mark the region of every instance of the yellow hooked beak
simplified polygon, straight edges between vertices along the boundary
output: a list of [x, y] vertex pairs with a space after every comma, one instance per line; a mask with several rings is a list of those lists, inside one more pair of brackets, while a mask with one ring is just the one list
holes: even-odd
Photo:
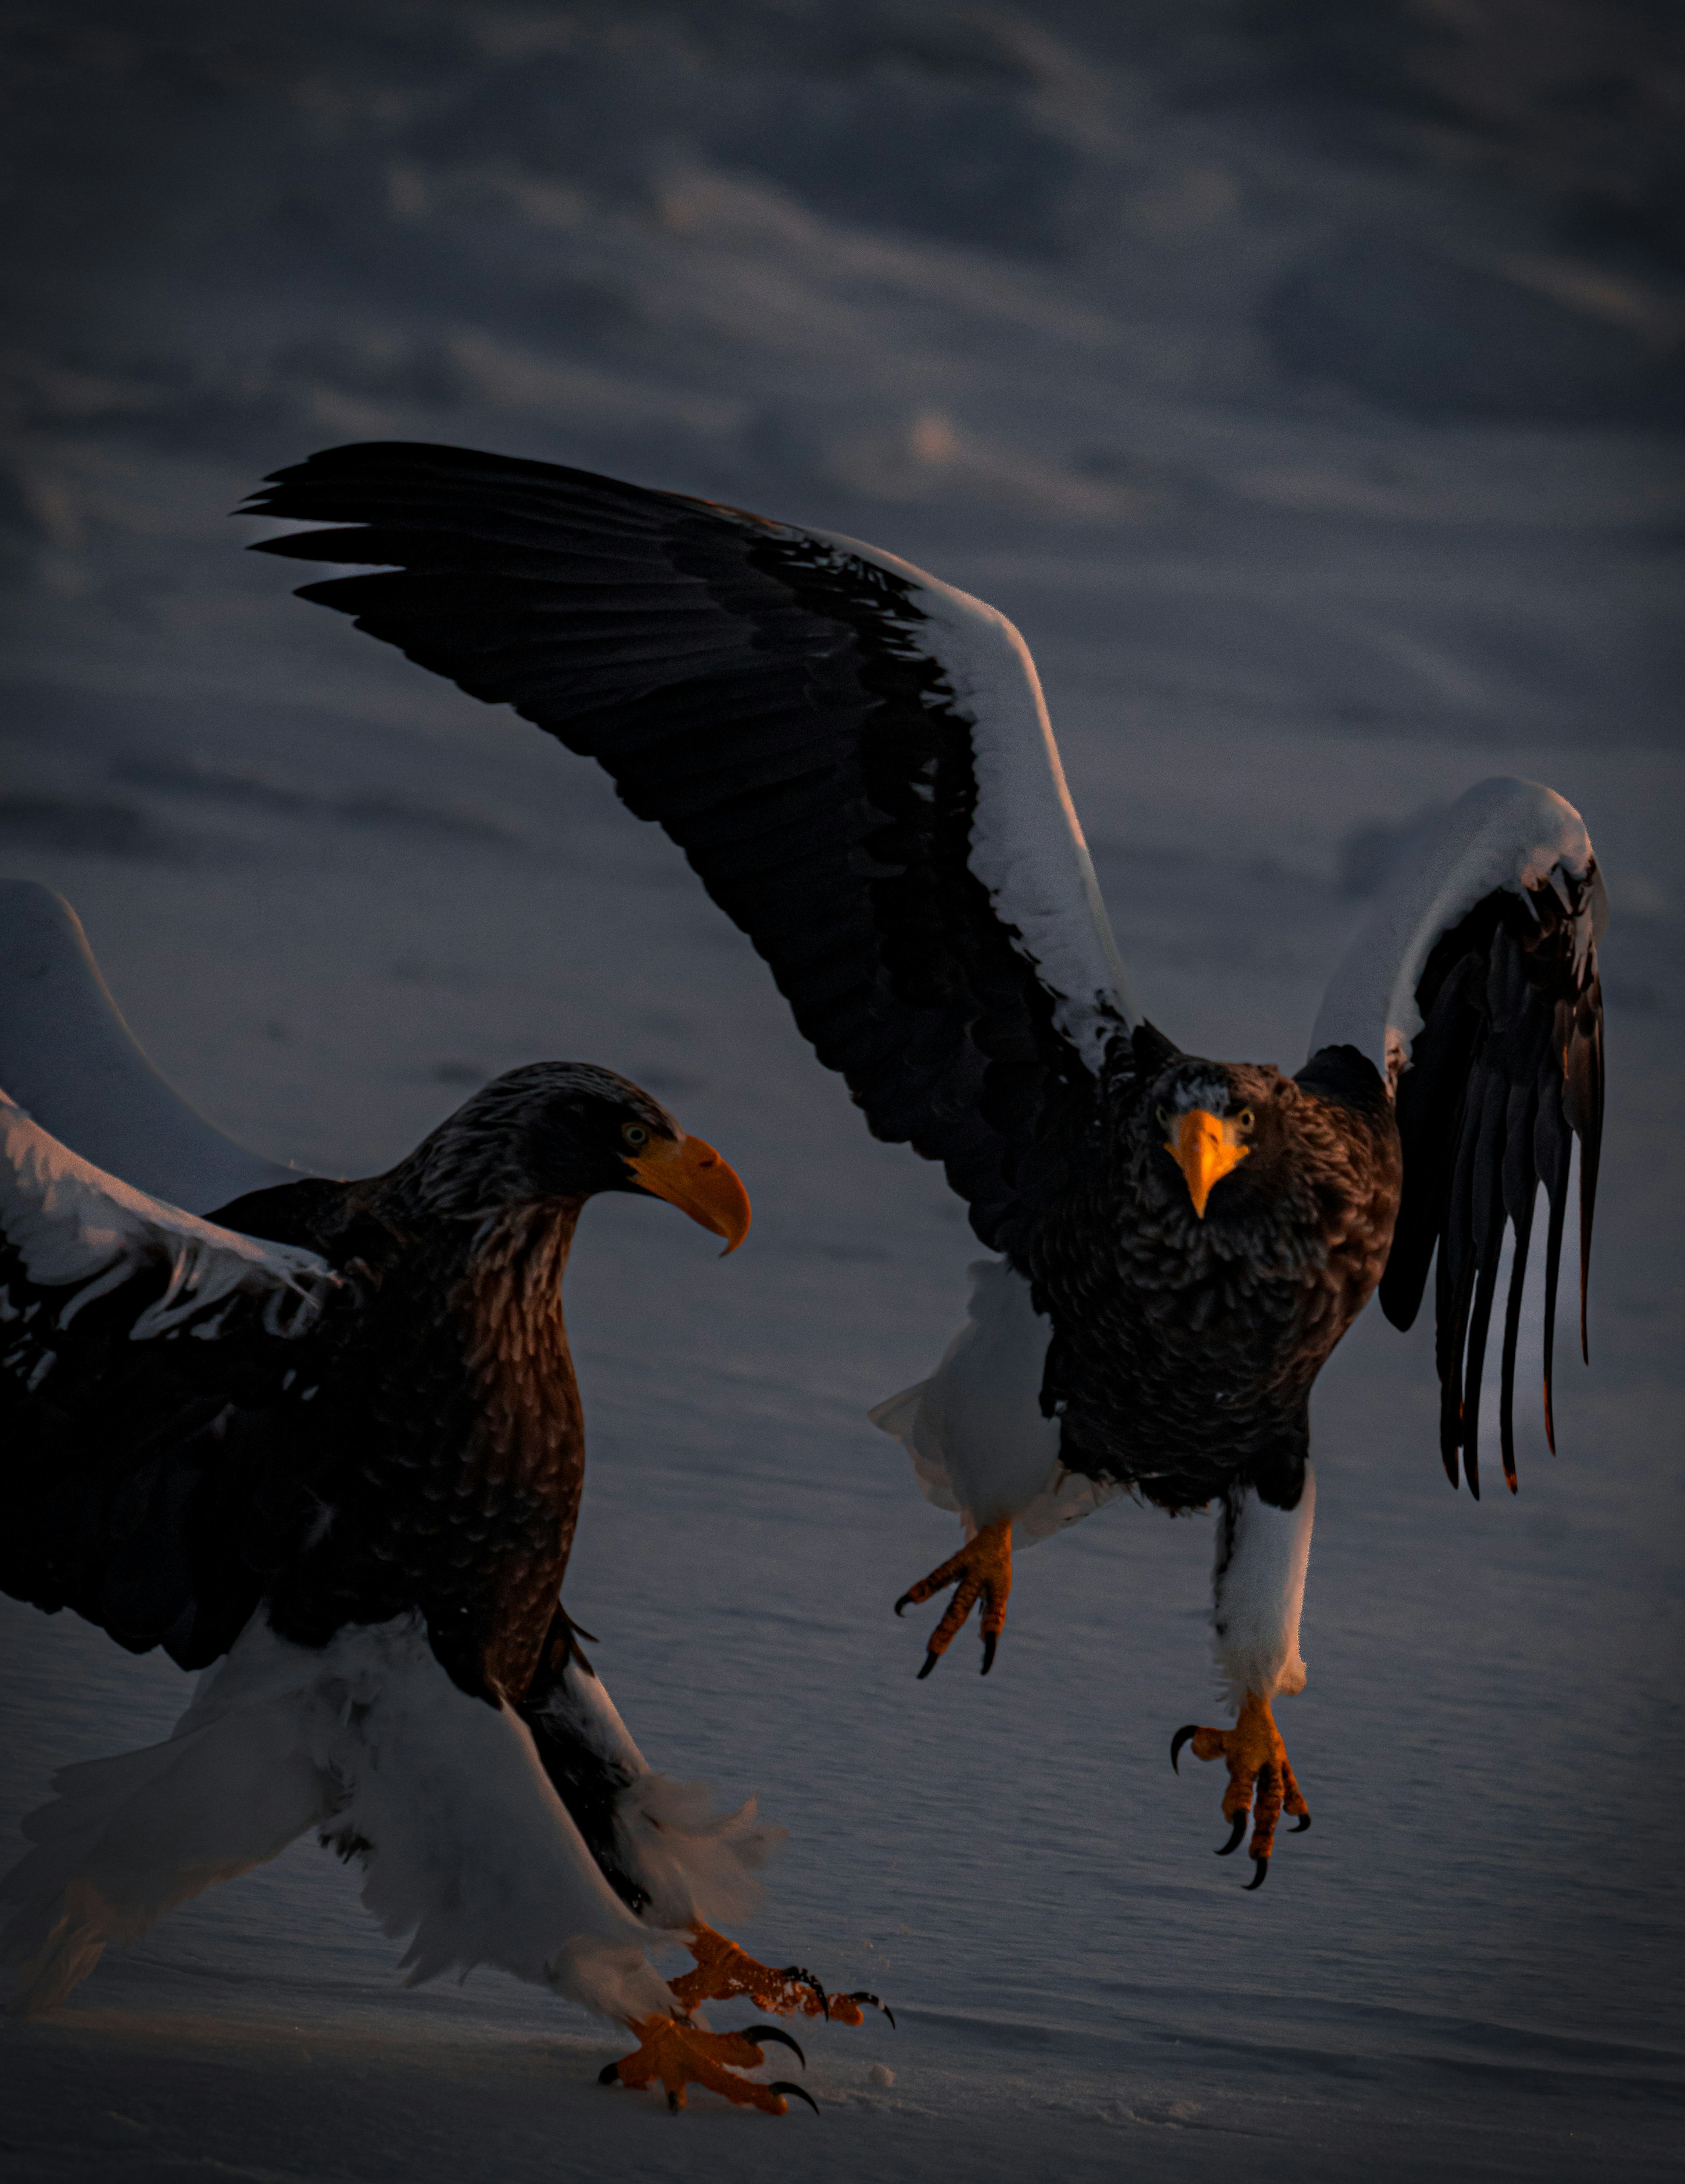
[[1166, 1139], [1165, 1147], [1183, 1172], [1196, 1216], [1203, 1221], [1210, 1193], [1215, 1183], [1232, 1170], [1249, 1153], [1250, 1148], [1240, 1141], [1240, 1131], [1251, 1117], [1221, 1118], [1206, 1111], [1195, 1109], [1176, 1117], [1174, 1140]]
[[646, 1190], [676, 1206], [700, 1225], [726, 1240], [726, 1256], [742, 1243], [751, 1224], [751, 1207], [744, 1186], [731, 1167], [708, 1142], [685, 1135], [676, 1140], [657, 1139], [639, 1156], [624, 1156]]

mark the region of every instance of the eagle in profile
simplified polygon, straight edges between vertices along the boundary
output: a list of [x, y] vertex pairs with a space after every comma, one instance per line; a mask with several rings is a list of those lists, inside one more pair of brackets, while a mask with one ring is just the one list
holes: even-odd
[[[181, 1668], [209, 1671], [171, 1737], [154, 1747], [70, 1768], [26, 1828], [36, 1846], [0, 1884], [11, 1914], [0, 1954], [22, 1968], [14, 2008], [50, 2008], [92, 1970], [108, 1941], [135, 1938], [171, 1908], [265, 1859], [309, 1830], [366, 1869], [364, 1898], [389, 1934], [408, 1935], [414, 1978], [490, 1963], [631, 2027], [639, 2047], [603, 2075], [637, 2086], [660, 2081], [676, 2107], [692, 2081], [778, 2114], [800, 2087], [747, 2079], [777, 2028], [714, 2033], [693, 2014], [703, 2002], [747, 1994], [764, 2008], [860, 2019], [864, 1995], [829, 1997], [808, 1972], [759, 1966], [707, 1922], [746, 1908], [769, 1832], [650, 1769], [589, 1663], [559, 1599], [584, 1485], [584, 1424], [562, 1313], [562, 1280], [582, 1207], [603, 1192], [658, 1197], [737, 1248], [751, 1223], [744, 1186], [720, 1155], [628, 1079], [592, 1064], [542, 1061], [489, 1082], [386, 1174], [345, 1183], [280, 1169], [223, 1139], [150, 1071], [110, 1003], [69, 906], [29, 883], [1, 884], [0, 1216], [0, 1588], [50, 1613], [68, 1607], [136, 1652], [160, 1646]], [[679, 1943], [697, 1967], [669, 1986], [646, 1952]]]
[[380, 443], [331, 449], [274, 476], [243, 512], [309, 526], [260, 542], [264, 553], [357, 567], [302, 591], [483, 700], [503, 703], [606, 769], [633, 813], [661, 824], [765, 961], [822, 1063], [842, 1073], [872, 1132], [942, 1163], [989, 1256], [974, 1268], [968, 1320], [931, 1375], [871, 1413], [908, 1447], [924, 1492], [963, 1522], [959, 1552], [902, 1595], [899, 1608], [954, 1588], [919, 1673], [928, 1674], [979, 1600], [985, 1674], [1004, 1625], [1015, 1552], [1126, 1490], [1171, 1513], [1216, 1505], [1214, 1646], [1237, 1719], [1177, 1730], [1171, 1750], [1226, 1762], [1227, 1855], [1251, 1832], [1252, 1887], [1265, 1880], [1280, 1814], [1310, 1819], [1274, 1718], [1274, 1701], [1304, 1685], [1298, 1639], [1315, 1501], [1307, 1405], [1319, 1369], [1374, 1291], [1394, 1324], [1411, 1325], [1433, 1268], [1442, 1458], [1478, 1493], [1483, 1369], [1506, 1233], [1515, 1239], [1502, 1320], [1497, 1442], [1515, 1489], [1514, 1376], [1538, 1188], [1545, 1190], [1544, 1407], [1550, 1433], [1551, 1341], [1574, 1144], [1578, 1139], [1581, 1337], [1603, 1103], [1602, 1017], [1596, 953], [1606, 900], [1580, 815], [1544, 786], [1486, 780], [1421, 829], [1383, 878], [1294, 1072], [1187, 1054], [1132, 1007], [1026, 646], [998, 612], [862, 542], [574, 470], [448, 447]]

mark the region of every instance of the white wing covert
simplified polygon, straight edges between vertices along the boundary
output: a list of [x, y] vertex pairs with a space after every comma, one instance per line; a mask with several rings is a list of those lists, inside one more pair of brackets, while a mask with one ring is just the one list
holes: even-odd
[[822, 1062], [842, 1073], [875, 1134], [942, 1161], [985, 1244], [1011, 1253], [1068, 1172], [1109, 1041], [1131, 1022], [1113, 944], [1029, 655], [1016, 630], [993, 610], [875, 548], [584, 472], [449, 448], [381, 443], [327, 451], [275, 476], [247, 512], [338, 526], [264, 540], [260, 551], [365, 569], [303, 590], [481, 699], [503, 703], [609, 770], [631, 811], [661, 824], [765, 960]]
[[134, 1284], [127, 1338], [137, 1342], [188, 1331], [207, 1340], [220, 1332], [236, 1307], [246, 1306], [264, 1334], [286, 1342], [309, 1332], [341, 1278], [318, 1254], [294, 1246], [246, 1237], [166, 1204], [99, 1170], [58, 1142], [13, 1101], [0, 1093], [0, 1317], [12, 1339], [0, 1356], [0, 1366], [15, 1373], [27, 1365], [30, 1387], [38, 1386], [53, 1367], [53, 1343], [92, 1302]]
[[288, 1436], [273, 1432], [276, 1412], [314, 1398], [324, 1368], [360, 1309], [358, 1290], [312, 1251], [239, 1234], [150, 1197], [73, 1154], [9, 1100], [0, 1100], [0, 1590], [51, 1613], [69, 1607], [136, 1652], [162, 1644], [181, 1667], [202, 1668], [230, 1645], [256, 1606], [280, 1509], [298, 1529]]
[[176, 1093], [153, 1067], [133, 1038], [97, 968], [76, 914], [59, 895], [35, 882], [0, 879], [0, 1087], [58, 1139], [95, 1166], [173, 1205], [206, 1212], [252, 1191], [297, 1179], [298, 1173], [253, 1153], [228, 1138]]
[[1329, 989], [1312, 1035], [1312, 1054], [1343, 1046], [1359, 1050], [1393, 1086], [1404, 1153], [1404, 1196], [1379, 1298], [1388, 1318], [1403, 1329], [1413, 1323], [1436, 1252], [1437, 1360], [1442, 1390], [1441, 1453], [1454, 1485], [1460, 1453], [1472, 1492], [1478, 1493], [1477, 1440], [1483, 1358], [1506, 1227], [1515, 1235], [1503, 1336], [1500, 1434], [1505, 1479], [1515, 1489], [1512, 1385], [1536, 1191], [1543, 1183], [1549, 1208], [1544, 1309], [1544, 1406], [1553, 1448], [1552, 1357], [1557, 1284], [1574, 1139], [1580, 1144], [1581, 1343], [1586, 1351], [1585, 1299], [1604, 1102], [1603, 1022], [1596, 947], [1607, 921], [1606, 896], [1582, 819], [1560, 795], [1536, 783], [1502, 777], [1478, 783], [1404, 848]]

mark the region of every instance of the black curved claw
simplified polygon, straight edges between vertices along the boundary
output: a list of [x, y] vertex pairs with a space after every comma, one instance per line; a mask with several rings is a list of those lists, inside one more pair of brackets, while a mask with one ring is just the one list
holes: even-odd
[[878, 1997], [863, 1991], [856, 1991], [847, 1997], [854, 2003], [873, 2007], [881, 2012], [888, 2020], [893, 2029], [898, 2029], [893, 2012]]
[[1171, 1741], [1171, 1752], [1173, 1771], [1179, 1773], [1179, 1755], [1187, 1742], [1197, 1734], [1197, 1724], [1188, 1724], [1176, 1731]]
[[930, 1674], [942, 1657], [935, 1652], [927, 1651], [924, 1663], [917, 1673], [917, 1680], [923, 1680]]
[[1249, 1811], [1243, 1810], [1234, 1817], [1232, 1836], [1224, 1845], [1217, 1848], [1214, 1854], [1224, 1857], [1230, 1855], [1238, 1847], [1245, 1834], [1250, 1816]]
[[602, 2086], [609, 2086], [620, 2082], [620, 2066], [617, 2061], [609, 2064], [600, 2071], [598, 2082]]
[[894, 1611], [898, 1618], [902, 1616], [905, 1608], [912, 1601], [912, 1593], [909, 1591], [899, 1597], [895, 1604]]
[[1312, 1825], [1310, 1814], [1307, 1813], [1300, 1817], [1291, 1832], [1300, 1833], [1307, 1831]]
[[997, 1634], [987, 1631], [983, 1635], [982, 1644], [983, 1654], [981, 1674], [986, 1676], [990, 1671], [996, 1658], [997, 1644]]
[[1251, 1892], [1261, 1887], [1267, 1879], [1270, 1868], [1268, 1858], [1259, 1858], [1254, 1861], [1256, 1870], [1254, 1880], [1248, 1884], [1243, 1892]]
[[807, 1987], [818, 1999], [820, 2014], [828, 2021], [830, 2014], [826, 1993], [822, 1985], [810, 1970], [798, 1964], [783, 1968], [780, 1976]]
[[792, 2081], [771, 2081], [767, 2089], [776, 2093], [795, 2098], [806, 2103], [817, 2116], [820, 2113], [818, 2104], [809, 2092]]
[[805, 2055], [798, 2042], [791, 2036], [779, 2028], [766, 2025], [759, 2025], [743, 2028], [741, 2036], [758, 2045], [764, 2045], [770, 2042], [786, 2046], [797, 2054], [803, 2067], [806, 2068]]
[[674, 2114], [680, 2113], [681, 2103], [679, 2093], [670, 2090], [667, 2094], [667, 2107], [670, 2113]]

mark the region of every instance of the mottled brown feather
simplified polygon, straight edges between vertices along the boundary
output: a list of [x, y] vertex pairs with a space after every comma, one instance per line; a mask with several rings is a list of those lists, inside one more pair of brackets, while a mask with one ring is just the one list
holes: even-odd
[[547, 1551], [514, 1553], [503, 1560], [487, 1613], [481, 1668], [487, 1688], [514, 1702], [524, 1697], [532, 1682], [552, 1623], [576, 1525], [584, 1478], [584, 1421], [562, 1312], [561, 1283], [583, 1200], [576, 1198], [514, 1207], [498, 1221], [475, 1251], [452, 1301], [466, 1324], [465, 1357], [482, 1406], [478, 1426], [464, 1456], [464, 1481], [518, 1486], [542, 1502], [555, 1518], [555, 1535]]

